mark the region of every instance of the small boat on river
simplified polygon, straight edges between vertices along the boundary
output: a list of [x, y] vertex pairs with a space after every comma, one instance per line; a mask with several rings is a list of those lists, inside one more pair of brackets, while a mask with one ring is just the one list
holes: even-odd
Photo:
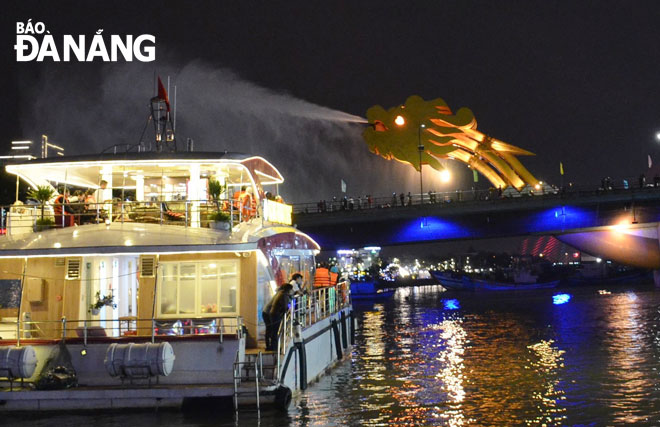
[[448, 290], [474, 291], [474, 285], [470, 279], [466, 276], [460, 275], [456, 275], [455, 273], [447, 272], [432, 271], [431, 274], [442, 286]]
[[559, 285], [560, 281], [556, 280], [544, 282], [521, 282], [515, 283], [493, 280], [478, 279], [463, 275], [459, 276], [453, 275], [449, 273], [435, 271], [431, 273], [440, 283], [444, 287], [449, 290], [474, 291], [512, 291], [531, 290], [555, 288]]
[[376, 281], [370, 280], [368, 281], [361, 281], [351, 282], [350, 287], [352, 300], [380, 300], [390, 298], [395, 293], [395, 289], [385, 288], [379, 288]]

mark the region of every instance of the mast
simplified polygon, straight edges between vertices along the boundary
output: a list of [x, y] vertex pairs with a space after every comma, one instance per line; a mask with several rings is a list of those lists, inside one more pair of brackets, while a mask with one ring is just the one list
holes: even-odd
[[155, 134], [156, 152], [176, 152], [177, 150], [173, 123], [171, 115], [169, 99], [167, 92], [159, 76], [158, 78], [158, 86], [157, 95], [151, 99], [151, 116], [153, 120]]

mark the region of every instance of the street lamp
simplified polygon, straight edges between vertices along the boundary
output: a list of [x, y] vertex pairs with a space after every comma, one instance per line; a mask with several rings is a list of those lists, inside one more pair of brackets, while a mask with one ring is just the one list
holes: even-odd
[[421, 137], [421, 133], [423, 128], [425, 128], [425, 124], [420, 124], [418, 128], [418, 140], [419, 162], [420, 184], [420, 204], [423, 205], [423, 196], [422, 173], [422, 154], [424, 150], [424, 145], [422, 144]]
[[[420, 204], [423, 204], [423, 188], [422, 167], [422, 154], [424, 150], [424, 146], [421, 140], [421, 135], [422, 129], [426, 127], [423, 123], [418, 126], [418, 140], [419, 162], [420, 184]], [[398, 127], [404, 126], [406, 122], [403, 116], [397, 115], [395, 118], [394, 122]]]
[[451, 175], [448, 169], [444, 169], [440, 174], [441, 180], [442, 182], [446, 183], [450, 181], [451, 177]]

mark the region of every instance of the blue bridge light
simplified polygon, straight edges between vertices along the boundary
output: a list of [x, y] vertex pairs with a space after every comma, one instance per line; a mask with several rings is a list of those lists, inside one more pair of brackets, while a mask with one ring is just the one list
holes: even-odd
[[556, 305], [560, 305], [565, 304], [569, 302], [571, 298], [571, 294], [556, 294], [554, 295], [553, 296], [553, 304]]
[[443, 301], [444, 309], [447, 310], [457, 310], [460, 308], [460, 304], [458, 300], [456, 299], [448, 299], [450, 300], [445, 300]]
[[598, 225], [596, 212], [572, 206], [559, 206], [553, 208], [531, 214], [527, 219], [525, 219], [527, 231], [532, 232], [540, 232], [569, 229], [573, 228], [592, 227]]
[[408, 221], [400, 227], [394, 234], [392, 240], [396, 243], [423, 241], [427, 241], [473, 237], [469, 230], [453, 221], [432, 216], [430, 217], [423, 217]]

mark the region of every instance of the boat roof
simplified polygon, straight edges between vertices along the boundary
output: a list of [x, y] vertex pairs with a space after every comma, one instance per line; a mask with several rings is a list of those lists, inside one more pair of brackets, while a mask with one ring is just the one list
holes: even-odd
[[264, 238], [291, 233], [304, 242], [298, 249], [319, 249], [317, 244], [310, 238], [293, 227], [279, 225], [273, 226], [263, 226], [260, 221], [242, 228], [238, 231], [231, 234], [210, 229], [156, 224], [115, 222], [111, 224], [94, 224], [56, 229], [30, 234], [21, 238], [9, 238], [0, 244], [0, 258], [32, 256], [58, 256], [105, 254], [155, 254], [189, 252], [201, 252], [246, 251], [258, 249], [258, 241]]
[[90, 154], [29, 160], [11, 163], [6, 166], [7, 172], [17, 175], [34, 187], [50, 182], [66, 183], [71, 185], [85, 187], [97, 187], [101, 176], [111, 176], [115, 188], [123, 183], [124, 186], [131, 183], [131, 179], [136, 177], [189, 176], [192, 168], [198, 168], [201, 176], [223, 175], [234, 185], [257, 183], [264, 185], [281, 183], [285, 180], [275, 166], [262, 157], [233, 152], [124, 152], [114, 153]]
[[258, 156], [253, 156], [245, 153], [224, 151], [218, 152], [204, 152], [190, 151], [180, 152], [130, 151], [126, 152], [113, 153], [109, 152], [103, 153], [74, 155], [60, 156], [45, 158], [40, 158], [28, 160], [13, 161], [10, 163], [14, 165], [25, 164], [53, 164], [64, 163], [87, 162], [136, 160], [134, 161], [147, 160], [216, 160], [220, 159], [227, 160], [241, 161]]

